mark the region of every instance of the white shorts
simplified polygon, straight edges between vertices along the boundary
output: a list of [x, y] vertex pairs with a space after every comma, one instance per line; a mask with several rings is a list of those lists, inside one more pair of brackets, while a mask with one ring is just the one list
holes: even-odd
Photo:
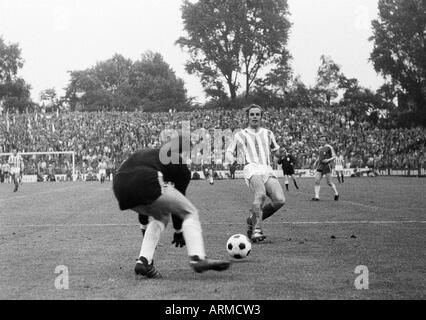
[[10, 169], [10, 173], [13, 174], [18, 174], [19, 176], [20, 172], [20, 168], [18, 167], [13, 167]]
[[106, 175], [106, 169], [99, 169], [99, 175]]
[[336, 165], [335, 167], [335, 171], [343, 171], [343, 166], [341, 165]]
[[246, 184], [250, 187], [249, 183], [250, 179], [253, 175], [261, 175], [262, 177], [263, 183], [266, 183], [269, 178], [272, 177], [278, 178], [277, 177], [271, 166], [267, 165], [257, 164], [252, 163], [245, 166], [243, 170], [243, 173]]

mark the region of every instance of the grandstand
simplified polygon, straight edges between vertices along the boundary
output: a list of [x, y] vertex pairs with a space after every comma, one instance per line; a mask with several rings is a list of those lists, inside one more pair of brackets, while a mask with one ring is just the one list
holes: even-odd
[[[110, 160], [111, 172], [131, 153], [139, 149], [149, 147], [157, 147], [161, 144], [160, 133], [166, 129], [180, 129], [182, 121], [190, 121], [191, 133], [202, 128], [208, 130], [212, 137], [214, 130], [239, 130], [245, 122], [245, 116], [242, 110], [215, 109], [207, 110], [198, 110], [174, 112], [172, 116], [166, 112], [157, 113], [131, 112], [97, 112], [25, 113], [11, 116], [5, 115], [0, 123], [0, 152], [8, 153], [15, 144], [21, 152], [39, 153], [72, 151], [75, 155], [75, 171], [72, 175], [75, 181], [79, 175], [85, 179], [88, 175], [96, 177], [97, 163], [104, 155]], [[341, 151], [348, 165], [347, 169], [360, 171], [367, 168], [381, 175], [397, 174], [418, 176], [425, 174], [426, 162], [425, 144], [426, 138], [426, 131], [423, 127], [407, 128], [380, 128], [352, 114], [349, 108], [284, 108], [269, 108], [265, 114], [264, 125], [275, 133], [278, 144], [292, 149], [297, 158], [296, 169], [308, 170], [315, 159], [316, 145], [316, 137], [320, 134], [328, 134], [335, 148]], [[55, 175], [69, 175], [72, 166], [70, 157], [56, 155], [47, 157], [47, 166], [51, 166]], [[25, 157], [24, 175], [45, 174], [38, 163], [45, 157], [30, 158]], [[207, 164], [212, 164], [216, 171], [226, 170], [223, 154], [218, 157], [208, 157]], [[191, 167], [195, 171], [202, 171], [201, 163], [196, 161], [198, 155], [193, 155]], [[202, 140], [192, 141], [196, 143]]]

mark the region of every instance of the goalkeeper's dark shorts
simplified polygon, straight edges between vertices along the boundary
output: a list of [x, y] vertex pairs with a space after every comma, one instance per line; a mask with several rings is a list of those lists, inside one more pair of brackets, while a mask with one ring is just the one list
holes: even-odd
[[124, 210], [131, 209], [140, 205], [149, 205], [159, 198], [162, 194], [162, 188], [164, 184], [162, 173], [152, 168], [144, 166], [139, 166], [134, 168], [130, 168], [118, 171], [113, 180], [113, 191], [119, 203], [120, 210]]

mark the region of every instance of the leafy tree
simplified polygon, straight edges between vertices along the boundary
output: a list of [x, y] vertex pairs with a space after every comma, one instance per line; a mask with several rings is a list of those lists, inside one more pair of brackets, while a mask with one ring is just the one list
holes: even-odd
[[424, 0], [379, 0], [379, 18], [372, 21], [373, 31], [373, 35], [370, 39], [375, 44], [372, 52], [370, 58], [374, 65], [375, 70], [393, 83], [394, 88], [400, 88], [401, 92], [405, 97], [405, 99], [400, 99], [399, 107], [405, 110], [410, 110], [411, 104], [417, 119], [426, 124], [426, 8], [426, 4]]
[[291, 57], [287, 56], [283, 59], [277, 59], [274, 68], [269, 72], [268, 72], [264, 78], [260, 78], [255, 81], [256, 87], [257, 92], [266, 92], [270, 95], [279, 99], [283, 99], [288, 92], [289, 88], [293, 75], [293, 71], [291, 67], [288, 63]]
[[331, 100], [335, 99], [338, 95], [339, 86], [341, 83], [342, 78], [342, 74], [340, 70], [340, 66], [333, 61], [331, 57], [326, 56], [322, 55], [320, 59], [321, 59], [321, 64], [317, 72], [317, 77], [315, 89], [324, 96], [327, 103], [329, 105], [331, 104]]
[[298, 75], [294, 80], [292, 84], [289, 89], [285, 99], [287, 104], [291, 108], [301, 108], [306, 107], [311, 108], [316, 107], [316, 108], [324, 106], [323, 102], [318, 94], [317, 90], [307, 87], [301, 80]]
[[187, 73], [198, 75], [207, 94], [214, 97], [224, 98], [225, 92], [224, 87], [227, 86], [231, 99], [236, 99], [240, 84], [239, 77], [242, 73], [245, 77], [244, 85], [246, 98], [249, 94], [251, 87], [263, 67], [273, 63], [280, 59], [281, 63], [286, 62], [284, 58], [289, 56], [285, 48], [287, 43], [290, 26], [288, 19], [287, 0], [220, 0], [216, 1], [206, 0], [200, 0], [195, 3], [185, 0], [182, 9], [182, 16], [187, 37], [179, 37], [176, 43], [189, 52], [190, 59], [186, 64]]
[[17, 77], [12, 80], [0, 84], [0, 101], [2, 101], [3, 106], [4, 110], [8, 110], [11, 112], [15, 112], [16, 110], [21, 113], [27, 110], [31, 111], [35, 107], [30, 97], [30, 91], [31, 87], [26, 83], [24, 79]]
[[56, 110], [59, 106], [59, 98], [57, 97], [56, 90], [53, 88], [49, 88], [40, 92], [40, 98], [41, 104], [45, 107], [47, 112]]
[[90, 111], [99, 110], [125, 110], [132, 111], [136, 109], [151, 111], [167, 110], [171, 108], [180, 109], [186, 107], [187, 99], [183, 81], [176, 76], [169, 66], [158, 53], [148, 52], [142, 55], [142, 59], [134, 62], [117, 54], [110, 59], [97, 63], [94, 67], [80, 71], [73, 71], [69, 74], [71, 78], [66, 92], [66, 96], [72, 110], [81, 109]]
[[8, 82], [12, 81], [17, 74], [18, 70], [23, 67], [23, 60], [21, 56], [21, 50], [17, 43], [7, 45], [4, 41], [2, 37], [0, 37], [0, 82]]
[[3, 110], [14, 109], [22, 112], [29, 108], [33, 108], [33, 104], [30, 98], [30, 91], [31, 87], [22, 78], [18, 77], [18, 70], [23, 67], [23, 60], [21, 56], [21, 50], [18, 44], [6, 44], [1, 36], [0, 39], [0, 99]]
[[183, 80], [176, 77], [175, 73], [164, 60], [161, 54], [148, 51], [142, 55], [142, 59], [134, 63], [131, 71], [130, 82], [137, 97], [146, 111], [151, 111], [155, 110], [162, 111], [166, 111], [171, 108], [180, 110], [185, 107], [187, 103], [186, 91]]

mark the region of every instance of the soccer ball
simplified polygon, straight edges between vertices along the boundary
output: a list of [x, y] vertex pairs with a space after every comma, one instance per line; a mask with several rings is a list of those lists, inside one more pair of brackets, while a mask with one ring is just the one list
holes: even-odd
[[244, 258], [250, 254], [251, 248], [251, 243], [245, 235], [239, 234], [235, 234], [228, 239], [226, 246], [227, 251], [233, 258], [240, 259]]

